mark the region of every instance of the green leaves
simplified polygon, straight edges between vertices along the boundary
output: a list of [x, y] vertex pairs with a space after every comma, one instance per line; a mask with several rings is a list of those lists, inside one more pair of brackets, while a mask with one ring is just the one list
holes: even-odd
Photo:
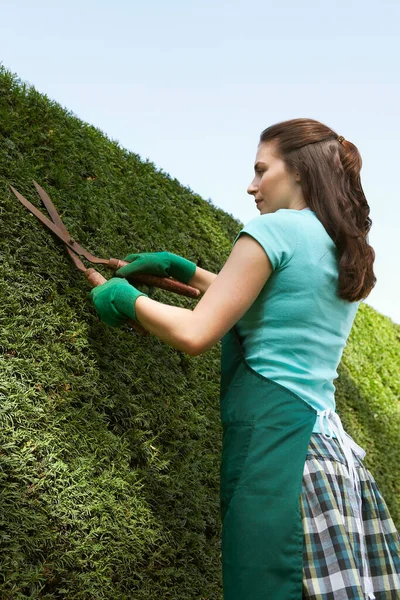
[[[214, 216], [223, 212], [198, 199], [192, 211], [193, 196], [175, 180], [126, 150], [31, 88], [24, 86], [4, 70], [0, 70], [0, 126], [5, 137], [0, 137], [0, 481], [0, 547], [5, 560], [0, 565], [0, 597], [5, 598], [102, 598], [146, 600], [153, 597], [189, 600], [221, 596], [219, 557], [219, 455], [220, 435], [218, 415], [219, 371], [219, 348], [194, 359], [167, 346], [154, 337], [142, 338], [102, 324], [89, 298], [90, 288], [60, 243], [17, 202], [7, 187], [10, 182], [41, 209], [31, 178], [44, 185], [71, 232], [88, 249], [99, 256], [120, 258], [134, 251], [170, 251], [202, 263], [205, 268], [220, 269], [230, 250], [231, 240]], [[195, 307], [195, 301], [154, 289], [154, 299], [184, 307]], [[210, 238], [196, 239], [195, 232], [202, 227], [210, 228]], [[104, 277], [110, 278], [111, 272], [103, 269]]]

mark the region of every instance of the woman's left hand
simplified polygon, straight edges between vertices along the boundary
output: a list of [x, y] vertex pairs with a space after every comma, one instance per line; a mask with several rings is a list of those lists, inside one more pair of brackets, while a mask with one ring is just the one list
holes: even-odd
[[130, 318], [137, 321], [135, 307], [136, 299], [141, 295], [148, 297], [146, 294], [138, 290], [124, 279], [117, 277], [113, 277], [105, 283], [92, 289], [90, 293], [90, 297], [102, 321], [111, 326], [116, 327], [120, 327]]

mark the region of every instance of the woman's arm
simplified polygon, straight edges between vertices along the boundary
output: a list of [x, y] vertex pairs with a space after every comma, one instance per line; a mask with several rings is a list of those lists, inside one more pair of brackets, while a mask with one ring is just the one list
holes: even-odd
[[218, 276], [213, 273], [201, 268], [197, 266], [195, 273], [191, 279], [188, 284], [189, 285], [199, 290], [203, 293], [206, 292], [209, 287], [214, 280]]
[[[136, 304], [137, 313], [141, 323], [152, 333], [169, 345], [189, 354], [193, 354], [193, 336], [189, 334], [189, 336], [186, 335], [190, 330], [193, 319], [193, 311], [164, 304], [142, 296], [137, 299]], [[196, 266], [196, 271], [192, 278], [188, 284], [199, 290], [204, 294], [218, 275]], [[139, 303], [139, 298], [144, 298], [145, 302], [141, 299]]]
[[[193, 311], [188, 309], [163, 304], [142, 295], [137, 298], [135, 308], [137, 320], [149, 331], [167, 344], [190, 355], [195, 356], [204, 352], [214, 346], [223, 336], [243, 315], [247, 311], [259, 294], [272, 272], [272, 266], [266, 253], [256, 240], [248, 235], [242, 235], [235, 244], [227, 261], [218, 276], [201, 269], [206, 275], [199, 274], [204, 284], [213, 279], [206, 292], [199, 301]], [[191, 283], [195, 282], [193, 276]]]

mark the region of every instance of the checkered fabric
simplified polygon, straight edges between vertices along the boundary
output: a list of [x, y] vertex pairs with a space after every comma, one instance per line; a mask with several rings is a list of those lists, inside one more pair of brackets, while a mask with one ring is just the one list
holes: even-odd
[[361, 501], [357, 497], [351, 484], [344, 454], [336, 439], [327, 439], [321, 434], [312, 434], [305, 463], [300, 504], [304, 535], [303, 566], [303, 600], [400, 600], [400, 538], [385, 502], [372, 475], [365, 467], [361, 459], [353, 453], [355, 462]]

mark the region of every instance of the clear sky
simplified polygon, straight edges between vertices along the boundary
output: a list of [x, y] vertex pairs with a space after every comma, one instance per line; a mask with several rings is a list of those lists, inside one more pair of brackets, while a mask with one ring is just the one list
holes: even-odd
[[400, 3], [395, 0], [376, 3], [368, 0], [281, 2], [234, 0], [167, 0], [109, 0], [56, 2], [48, 0], [0, 0], [0, 63], [85, 121], [91, 123], [126, 148], [148, 160], [192, 190], [245, 223], [259, 214], [247, 188], [252, 179], [258, 137], [263, 129], [282, 120], [307, 117], [320, 120], [358, 146], [363, 162], [361, 181], [371, 209], [372, 227], [369, 241], [376, 251], [375, 272], [378, 282], [366, 302], [400, 324], [399, 182], [396, 174], [400, 172]]

